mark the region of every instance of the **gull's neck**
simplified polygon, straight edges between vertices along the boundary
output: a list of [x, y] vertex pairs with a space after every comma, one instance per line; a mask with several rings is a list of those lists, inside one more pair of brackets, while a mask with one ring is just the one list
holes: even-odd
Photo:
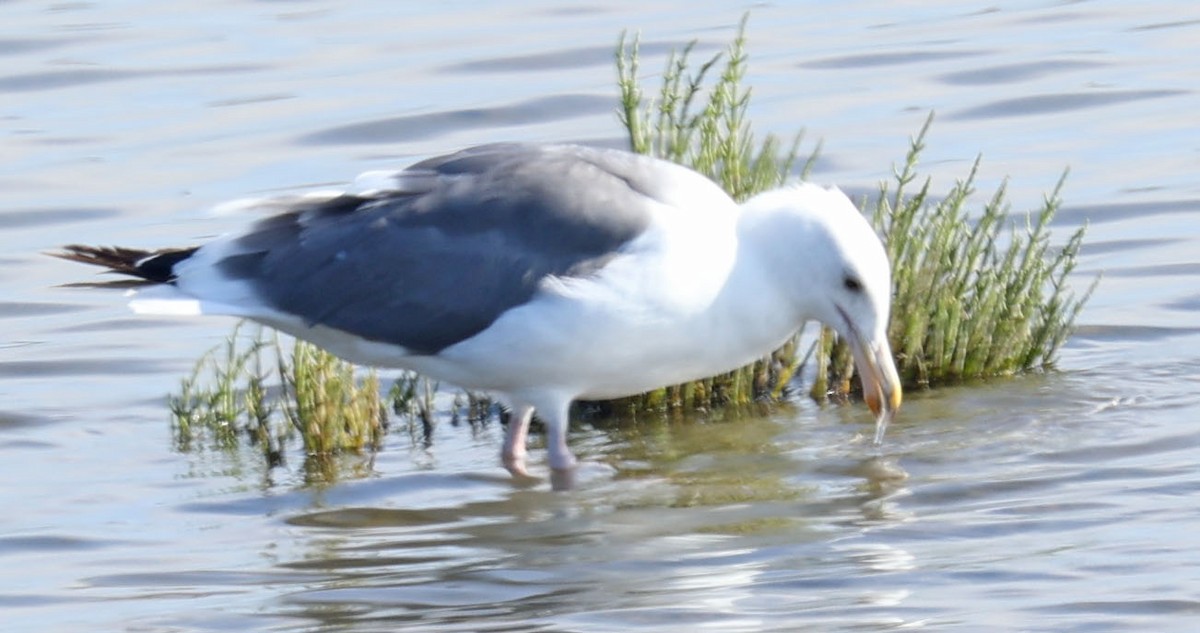
[[761, 357], [784, 343], [812, 316], [813, 310], [806, 299], [808, 279], [803, 270], [795, 270], [795, 252], [804, 252], [806, 238], [794, 230], [796, 222], [784, 212], [751, 204], [742, 206], [737, 227], [738, 243], [736, 259], [725, 285], [715, 301], [711, 313], [713, 331], [721, 333], [713, 344], [722, 348], [721, 355], [746, 363]]

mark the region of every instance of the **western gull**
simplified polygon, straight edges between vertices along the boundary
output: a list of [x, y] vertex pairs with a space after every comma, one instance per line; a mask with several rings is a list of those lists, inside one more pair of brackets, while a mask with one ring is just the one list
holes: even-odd
[[270, 199], [263, 204], [275, 212], [245, 229], [196, 247], [151, 250], [71, 245], [56, 255], [160, 284], [137, 293], [130, 305], [139, 313], [228, 315], [254, 320], [315, 344], [354, 363], [409, 369], [465, 388], [493, 394], [512, 412], [501, 456], [511, 473], [526, 474], [526, 433], [535, 410], [545, 427], [549, 466], [566, 472], [577, 463], [567, 444], [568, 408], [575, 399], [610, 399], [715, 375], [754, 361], [782, 345], [810, 319], [829, 325], [850, 345], [868, 406], [876, 415], [876, 442], [901, 402], [902, 394], [886, 334], [891, 295], [889, 262], [878, 236], [852, 202], [838, 189], [798, 183], [756, 195], [739, 206], [713, 181], [678, 164], [623, 151], [572, 145], [506, 143], [480, 146], [419, 162], [399, 172], [364, 174], [358, 191]]

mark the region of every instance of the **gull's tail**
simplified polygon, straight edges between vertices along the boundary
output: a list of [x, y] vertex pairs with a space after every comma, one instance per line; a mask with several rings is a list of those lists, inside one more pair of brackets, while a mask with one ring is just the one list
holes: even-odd
[[170, 284], [176, 280], [174, 269], [176, 265], [192, 256], [196, 252], [197, 247], [150, 250], [135, 249], [120, 247], [97, 247], [81, 245], [67, 245], [60, 251], [49, 254], [64, 259], [105, 268], [110, 272], [131, 276], [153, 283]]

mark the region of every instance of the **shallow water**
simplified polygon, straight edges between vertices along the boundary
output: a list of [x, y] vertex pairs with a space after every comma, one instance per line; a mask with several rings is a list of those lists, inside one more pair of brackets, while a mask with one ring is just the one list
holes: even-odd
[[982, 192], [1008, 177], [1016, 209], [1035, 208], [1066, 166], [1072, 168], [1057, 236], [1091, 222], [1076, 288], [1105, 275], [1055, 373], [912, 394], [881, 450], [863, 440], [872, 425], [863, 407], [820, 407], [805, 401], [748, 420], [579, 425], [571, 441], [587, 463], [572, 493], [515, 485], [496, 464], [499, 428], [440, 425], [428, 450], [398, 429], [371, 463], [351, 464], [340, 483], [306, 487], [299, 454], [284, 468], [265, 472], [249, 454], [174, 451], [164, 400], [200, 354], [228, 335], [230, 323], [134, 318], [117, 292], [64, 286], [92, 273], [40, 253], [73, 241], [151, 246], [196, 241], [238, 225], [205, 209], [234, 196], [341, 184], [361, 171], [392, 166], [466, 144], [516, 139], [620, 143], [610, 50], [622, 28], [642, 30], [645, 75], [657, 72], [667, 50], [696, 38], [711, 52], [727, 43], [742, 8], [689, 8], [670, 3], [469, 2], [412, 6], [317, 2], [7, 3], [0, 10], [0, 154], [0, 476], [6, 482], [0, 532], [0, 629], [19, 631], [337, 630], [342, 631], [880, 630], [905, 627], [953, 630], [1193, 631], [1200, 622], [1200, 430], [1200, 294], [1199, 73], [1200, 11], [1189, 2], [854, 3], [755, 6], [749, 30], [757, 129], [787, 135], [803, 125], [825, 148], [813, 178], [864, 192], [886, 177], [930, 108], [938, 112], [923, 166], [943, 189], [983, 152]]

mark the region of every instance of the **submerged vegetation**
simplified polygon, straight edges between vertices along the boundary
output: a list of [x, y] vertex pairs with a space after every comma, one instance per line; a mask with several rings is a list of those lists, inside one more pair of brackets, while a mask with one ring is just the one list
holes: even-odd
[[[979, 160], [940, 200], [930, 194], [930, 179], [918, 176], [917, 165], [933, 115], [912, 140], [904, 162], [863, 206], [885, 243], [893, 267], [894, 297], [889, 336], [903, 384], [910, 389], [1051, 367], [1091, 289], [1077, 299], [1064, 284], [1074, 268], [1085, 230], [1082, 226], [1058, 250], [1050, 246], [1049, 224], [1059, 206], [1062, 179], [1036, 212], [1010, 219], [1003, 185], [978, 210], [970, 207]], [[297, 342], [289, 356], [260, 334], [247, 342], [239, 327], [224, 345], [206, 354], [170, 401], [177, 446], [183, 451], [199, 446], [234, 448], [244, 439], [257, 448], [269, 466], [284, 462], [284, 445], [299, 434], [309, 463], [316, 463], [321, 480], [335, 477], [327, 468], [335, 457], [368, 453], [379, 447], [388, 426], [389, 411], [406, 418], [415, 442], [417, 425], [427, 443], [434, 419], [436, 384], [409, 372], [402, 373], [385, 397], [376, 372], [357, 373], [353, 366], [307, 343]], [[690, 71], [692, 45], [669, 57], [656, 98], [646, 99], [639, 82], [638, 41], [621, 38], [616, 57], [620, 95], [619, 117], [633, 150], [685, 164], [715, 180], [738, 201], [809, 172], [818, 150], [799, 162], [800, 134], [785, 142], [769, 134], [757, 143], [747, 116], [751, 93], [743, 84], [747, 62], [744, 18], [730, 47]], [[802, 366], [812, 362], [812, 397], [849, 394], [854, 385], [850, 352], [826, 327], [811, 345], [802, 350], [799, 335], [760, 361], [724, 375], [591, 406], [606, 411], [633, 415], [703, 409], [780, 398]], [[488, 400], [464, 393], [455, 399], [450, 412], [475, 422], [493, 415]], [[274, 363], [262, 361], [266, 349], [275, 349]], [[278, 386], [266, 385], [273, 374]]]
[[[311, 481], [335, 479], [334, 459], [347, 454], [361, 454], [380, 447], [389, 422], [377, 374], [373, 369], [360, 378], [354, 366], [310, 344], [298, 340], [287, 356], [276, 337], [267, 341], [258, 327], [254, 336], [246, 336], [240, 323], [226, 341], [200, 358], [189, 377], [182, 379], [179, 392], [169, 397], [176, 448], [185, 451], [199, 449], [236, 450], [244, 441], [255, 448], [269, 467], [285, 463], [284, 445], [298, 434], [306, 456], [305, 467]], [[390, 396], [398, 412], [406, 401], [403, 393]], [[274, 350], [274, 362], [264, 361], [266, 351]], [[268, 387], [273, 376], [278, 385]]]

